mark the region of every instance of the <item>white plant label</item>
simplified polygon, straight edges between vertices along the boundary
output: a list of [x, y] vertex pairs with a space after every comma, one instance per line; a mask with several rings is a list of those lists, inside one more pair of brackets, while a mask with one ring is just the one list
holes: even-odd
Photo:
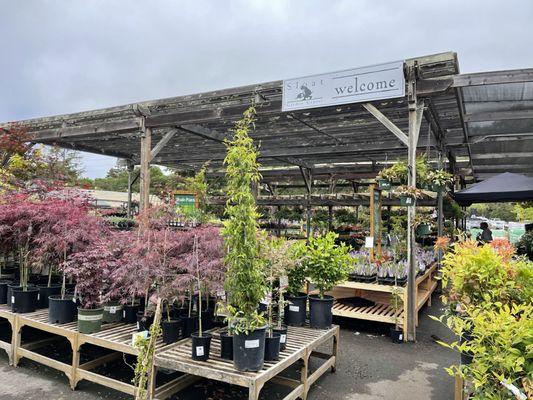
[[141, 332], [133, 333], [132, 336], [132, 346], [134, 346], [137, 339], [139, 337], [143, 339], [147, 339], [148, 337], [149, 332], [147, 331], [143, 331]]
[[288, 276], [281, 276], [279, 286], [280, 284], [280, 289], [284, 289], [288, 287]]
[[280, 337], [280, 342], [282, 343], [286, 343], [286, 334], [282, 334]]
[[368, 248], [373, 248], [374, 246], [374, 237], [370, 236], [369, 237], [365, 237], [365, 247]]
[[259, 348], [259, 339], [255, 340], [245, 340], [245, 348], [248, 349]]
[[102, 314], [97, 314], [99, 315], [78, 315], [78, 320], [85, 321], [97, 321], [101, 320], [103, 316]]
[[403, 339], [403, 334], [400, 334], [399, 336], [399, 340], [402, 341]]
[[136, 324], [138, 330], [139, 328], [140, 330], [140, 325], [138, 321]]
[[196, 349], [196, 355], [199, 356], [204, 356], [204, 346], [197, 346]]
[[289, 307], [289, 311], [294, 312], [299, 312], [299, 306], [290, 305]]
[[112, 306], [111, 308], [110, 306], [109, 313], [111, 314], [115, 314], [117, 309], [117, 307]]
[[15, 304], [15, 297], [13, 296], [11, 296], [11, 303], [14, 304]]
[[40, 299], [40, 293], [38, 293], [37, 298], [38, 302]]
[[127, 317], [126, 316], [126, 312], [127, 311], [123, 310], [123, 318]]

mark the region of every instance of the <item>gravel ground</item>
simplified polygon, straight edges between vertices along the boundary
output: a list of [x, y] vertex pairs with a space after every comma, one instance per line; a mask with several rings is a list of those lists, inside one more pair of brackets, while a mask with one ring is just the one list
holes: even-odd
[[[372, 399], [393, 400], [448, 400], [453, 398], [453, 379], [443, 371], [444, 367], [456, 362], [458, 356], [434, 343], [432, 335], [445, 340], [453, 339], [445, 328], [428, 317], [439, 313], [439, 304], [435, 300], [432, 307], [423, 310], [418, 331], [418, 341], [413, 344], [394, 344], [384, 335], [386, 327], [382, 325], [365, 324], [348, 320], [334, 321], [342, 326], [337, 373], [324, 375], [312, 388], [308, 398], [312, 400], [368, 400]], [[0, 400], [86, 400], [129, 399], [130, 397], [89, 382], [81, 381], [76, 391], [71, 391], [66, 377], [61, 373], [23, 358], [18, 368], [9, 367], [5, 351], [0, 353]], [[223, 384], [203, 380], [175, 396], [173, 400], [228, 400], [247, 399], [247, 391]], [[129, 369], [119, 362], [108, 366], [98, 372], [128, 379], [130, 375]], [[262, 399], [269, 400], [281, 399], [287, 390], [270, 384], [262, 390]], [[65, 345], [60, 343], [45, 349], [46, 353], [64, 358]], [[294, 375], [298, 372], [292, 368], [287, 374]]]

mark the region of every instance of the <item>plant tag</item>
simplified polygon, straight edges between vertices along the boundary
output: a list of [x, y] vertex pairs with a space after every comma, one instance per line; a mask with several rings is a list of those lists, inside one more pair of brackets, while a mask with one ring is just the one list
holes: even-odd
[[126, 318], [126, 312], [127, 311], [123, 310], [123, 318]]
[[280, 343], [286, 343], [286, 334], [282, 334], [281, 336], [280, 334]]
[[197, 346], [196, 349], [196, 355], [199, 356], [204, 356], [204, 346]]
[[299, 306], [290, 305], [289, 307], [289, 311], [294, 312], [299, 312]]
[[136, 325], [138, 330], [139, 328], [140, 330], [140, 325], [138, 321], [137, 321]]
[[403, 334], [400, 334], [399, 336], [399, 340], [402, 341], [403, 341]]
[[40, 293], [38, 293], [37, 298], [38, 302], [40, 299]]
[[218, 296], [216, 297], [223, 298], [225, 297], [225, 290], [217, 290], [216, 295]]
[[245, 340], [245, 348], [248, 349], [259, 348], [259, 339], [255, 339], [257, 340]]
[[369, 237], [365, 237], [365, 247], [368, 248], [373, 248], [374, 246], [374, 237], [370, 236]]
[[76, 298], [75, 295], [72, 299], [73, 302], [76, 303]]
[[15, 304], [15, 297], [13, 296], [11, 296], [11, 303], [14, 304]]
[[137, 339], [138, 338], [147, 339], [148, 337], [148, 331], [144, 331], [140, 332], [134, 333], [132, 335], [132, 346], [134, 346]]
[[117, 307], [112, 306], [111, 308], [110, 306], [109, 313], [111, 314], [115, 314], [117, 310]]
[[288, 276], [281, 276], [279, 286], [280, 284], [280, 289], [284, 289], [288, 287]]

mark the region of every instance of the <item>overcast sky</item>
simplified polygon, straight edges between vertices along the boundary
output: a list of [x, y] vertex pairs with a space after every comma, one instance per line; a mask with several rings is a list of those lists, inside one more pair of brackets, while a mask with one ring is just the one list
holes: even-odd
[[[397, 60], [446, 51], [457, 51], [461, 72], [470, 72], [533, 67], [533, 0], [388, 1], [368, 0], [316, 0], [212, 1], [58, 0], [0, 0], [0, 122], [83, 110], [293, 77]], [[116, 160], [102, 156], [84, 155], [83, 160], [86, 176], [103, 177]]]

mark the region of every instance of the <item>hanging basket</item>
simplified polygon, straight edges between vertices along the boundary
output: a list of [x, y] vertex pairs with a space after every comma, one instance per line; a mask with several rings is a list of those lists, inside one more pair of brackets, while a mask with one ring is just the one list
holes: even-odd
[[425, 236], [430, 234], [431, 232], [431, 228], [430, 224], [427, 224], [423, 223], [419, 225], [418, 226], [416, 229], [416, 234], [420, 236]]
[[431, 190], [438, 193], [443, 192], [445, 188], [445, 186], [437, 184], [432, 184], [431, 186]]
[[400, 196], [400, 202], [401, 206], [408, 206], [406, 207], [414, 206], [415, 202], [415, 200], [413, 197], [407, 196]]

